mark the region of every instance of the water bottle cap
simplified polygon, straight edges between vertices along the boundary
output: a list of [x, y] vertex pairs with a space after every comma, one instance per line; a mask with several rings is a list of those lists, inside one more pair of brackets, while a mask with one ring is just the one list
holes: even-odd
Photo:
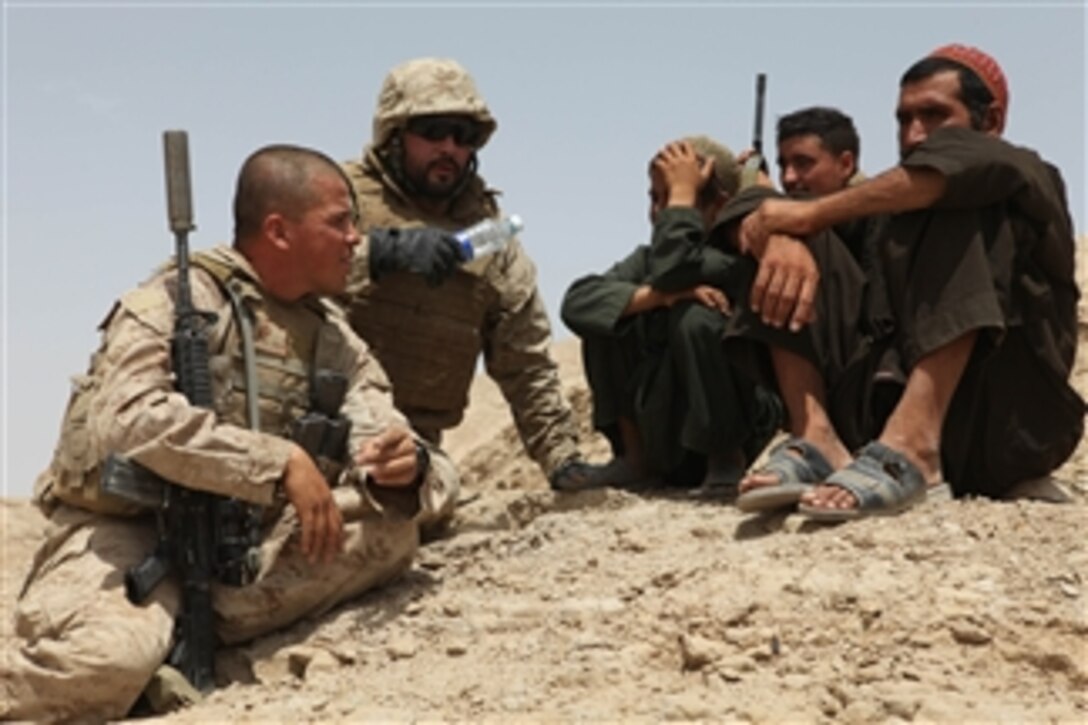
[[462, 257], [464, 261], [471, 261], [475, 256], [475, 249], [470, 239], [462, 233], [455, 236], [462, 253]]

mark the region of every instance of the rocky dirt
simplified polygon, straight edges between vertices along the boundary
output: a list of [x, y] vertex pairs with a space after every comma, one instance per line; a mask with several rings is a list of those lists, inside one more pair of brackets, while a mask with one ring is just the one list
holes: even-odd
[[[516, 721], [685, 720], [760, 722], [1086, 722], [1088, 714], [1088, 444], [1057, 474], [1073, 497], [1066, 505], [1031, 501], [930, 501], [898, 517], [822, 527], [794, 516], [745, 517], [725, 501], [672, 490], [639, 494], [611, 490], [556, 496], [522, 451], [500, 396], [487, 379], [479, 379], [466, 423], [446, 441], [465, 472], [464, 499], [449, 535], [424, 546], [415, 567], [401, 580], [316, 620], [225, 653], [221, 665], [237, 680], [162, 722], [426, 720]], [[10, 637], [9, 610], [40, 524], [26, 503], [7, 501], [3, 515], [3, 637]], [[574, 342], [557, 345], [565, 388], [585, 426], [589, 402]], [[1088, 393], [1088, 328], [1083, 328], [1077, 386]], [[599, 460], [607, 454], [601, 439], [587, 435], [586, 453]]]

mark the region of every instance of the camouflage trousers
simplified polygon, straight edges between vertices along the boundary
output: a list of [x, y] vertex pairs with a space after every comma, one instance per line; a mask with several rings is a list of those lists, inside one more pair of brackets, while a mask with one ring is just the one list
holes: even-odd
[[[48, 535], [36, 556], [15, 608], [14, 641], [4, 648], [0, 665], [0, 720], [120, 719], [129, 711], [158, 667], [164, 662], [172, 646], [173, 624], [179, 601], [179, 587], [168, 576], [139, 607], [126, 600], [123, 578], [127, 568], [140, 562], [155, 544], [154, 526], [150, 522], [108, 517], [62, 505], [52, 513]], [[292, 507], [286, 508], [262, 543], [262, 570], [255, 583], [241, 588], [214, 586], [213, 599], [219, 638], [225, 643], [239, 643], [286, 626], [306, 616], [315, 616], [388, 580], [407, 569], [418, 546], [417, 526], [412, 520], [384, 518], [372, 513], [345, 524], [345, 550], [331, 563], [310, 565], [290, 539], [298, 524]]]

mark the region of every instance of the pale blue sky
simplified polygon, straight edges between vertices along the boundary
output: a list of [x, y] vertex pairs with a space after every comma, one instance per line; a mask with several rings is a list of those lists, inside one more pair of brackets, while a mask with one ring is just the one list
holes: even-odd
[[768, 72], [767, 136], [777, 116], [809, 104], [836, 105], [854, 117], [862, 137], [862, 167], [871, 174], [895, 163], [893, 112], [898, 78], [910, 63], [941, 43], [964, 42], [985, 48], [1003, 64], [1012, 91], [1007, 138], [1035, 148], [1064, 171], [1077, 230], [1085, 232], [1085, 10], [1083, 2], [985, 3], [591, 3], [387, 3], [56, 3], [3, 1], [3, 152], [0, 365], [0, 453], [5, 494], [25, 496], [52, 451], [72, 374], [82, 372], [97, 341], [95, 328], [118, 294], [144, 277], [173, 250], [164, 212], [161, 131], [169, 127], [189, 130], [198, 229], [191, 239], [194, 249], [229, 240], [231, 195], [237, 167], [249, 152], [270, 141], [311, 145], [341, 160], [357, 155], [369, 137], [375, 99], [386, 70], [403, 60], [427, 54], [457, 58], [472, 72], [500, 125], [481, 155], [481, 174], [505, 193], [501, 202], [526, 220], [522, 240], [538, 264], [539, 282], [558, 338], [570, 335], [556, 318], [560, 297], [576, 276], [603, 269], [648, 238], [645, 166], [662, 143], [689, 133], [708, 133], [739, 149], [751, 139], [753, 74]]

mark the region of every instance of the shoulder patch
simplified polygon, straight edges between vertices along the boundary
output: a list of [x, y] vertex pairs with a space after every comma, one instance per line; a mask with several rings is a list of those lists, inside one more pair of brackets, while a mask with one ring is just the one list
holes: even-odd
[[158, 286], [141, 286], [125, 294], [117, 304], [124, 312], [129, 314], [161, 334], [170, 334], [173, 327], [174, 305], [164, 287]]

